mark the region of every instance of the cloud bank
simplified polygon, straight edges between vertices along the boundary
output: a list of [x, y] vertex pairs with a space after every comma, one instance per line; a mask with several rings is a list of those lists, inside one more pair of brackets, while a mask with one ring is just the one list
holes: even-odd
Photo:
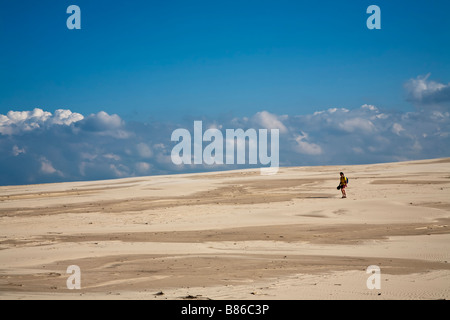
[[[95, 180], [161, 174], [242, 168], [247, 166], [211, 166], [205, 165], [177, 166], [172, 163], [170, 153], [175, 143], [170, 140], [172, 131], [179, 128], [193, 129], [193, 123], [127, 123], [117, 115], [110, 115], [105, 112], [85, 116], [68, 110], [59, 110], [53, 114], [38, 108], [32, 111], [10, 112], [6, 115], [0, 115], [0, 144], [2, 152], [0, 156], [0, 185], [6, 185], [85, 180]], [[332, 108], [307, 115], [278, 115], [263, 111], [247, 118], [222, 119], [219, 126], [217, 119], [204, 120], [205, 127], [218, 127], [222, 130], [241, 128], [245, 130], [249, 128], [280, 129], [280, 166], [289, 166], [369, 163], [450, 156], [450, 112], [432, 111], [419, 111], [404, 113], [381, 112], [376, 106], [364, 105], [356, 109]]]
[[450, 157], [450, 113], [447, 107], [449, 85], [429, 80], [429, 76], [411, 79], [404, 84], [410, 100], [420, 107], [410, 112], [380, 110], [377, 106], [366, 104], [354, 109], [340, 108], [329, 108], [305, 115], [279, 115], [263, 110], [255, 114], [240, 118], [191, 119], [181, 123], [159, 122], [126, 122], [117, 115], [100, 112], [96, 114], [84, 115], [65, 109], [57, 110], [53, 113], [37, 108], [30, 111], [12, 111], [0, 116], [0, 185], [8, 185], [87, 180], [96, 180], [151, 175], [238, 169], [253, 166], [245, 165], [173, 165], [170, 154], [176, 142], [171, 141], [171, 134], [175, 129], [184, 128], [193, 133], [193, 120], [203, 120], [203, 128], [217, 128], [225, 134], [225, 129], [279, 129], [280, 166], [331, 165], [372, 163], [444, 157]]

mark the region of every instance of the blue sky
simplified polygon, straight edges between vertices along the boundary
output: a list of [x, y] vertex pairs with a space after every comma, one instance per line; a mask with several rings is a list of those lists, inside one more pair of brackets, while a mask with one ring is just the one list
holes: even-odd
[[[202, 119], [210, 123], [231, 126], [239, 119], [242, 126], [261, 125], [256, 119], [281, 122], [291, 134], [286, 140], [282, 165], [334, 164], [337, 152], [328, 145], [338, 135], [339, 124], [329, 128], [330, 121], [321, 120], [314, 129], [305, 120], [329, 114], [333, 124], [342, 109], [359, 129], [370, 129], [369, 121], [380, 138], [390, 139], [387, 134], [402, 133], [412, 148], [403, 152], [393, 146], [377, 152], [363, 149], [368, 144], [357, 131], [340, 130], [355, 151], [341, 162], [355, 163], [449, 156], [448, 125], [450, 69], [450, 1], [144, 1], [29, 1], [17, 0], [2, 4], [0, 12], [0, 112], [4, 119], [0, 139], [3, 184], [46, 182], [180, 172], [180, 168], [164, 167], [157, 151], [163, 145], [167, 150], [170, 131], [180, 125], [191, 126], [194, 119]], [[112, 166], [101, 175], [93, 175], [84, 170], [83, 150], [75, 148], [88, 142], [81, 139], [92, 141], [89, 159], [109, 155]], [[381, 30], [368, 30], [366, 8], [373, 3], [381, 7]], [[73, 3], [81, 8], [81, 30], [68, 30], [66, 8]], [[53, 126], [67, 126], [70, 131], [58, 147], [33, 149], [29, 142], [52, 144], [62, 128]], [[147, 145], [152, 156], [142, 158], [124, 150], [130, 143]], [[412, 139], [413, 128], [428, 125], [420, 135], [441, 137], [427, 143]], [[288, 153], [305, 143], [322, 148], [323, 153], [306, 152]], [[375, 124], [371, 112], [388, 115], [383, 124]], [[96, 136], [83, 136], [78, 132], [95, 127]], [[70, 110], [71, 115], [63, 121], [58, 110]], [[30, 173], [18, 173], [24, 164], [30, 164]], [[9, 111], [26, 111], [25, 120]], [[52, 115], [41, 118], [42, 114], [32, 112], [37, 108]], [[120, 148], [119, 138], [129, 140]], [[399, 140], [399, 147], [405, 147], [406, 140]], [[128, 133], [127, 139], [116, 132]], [[413, 114], [418, 123], [410, 123]], [[70, 152], [64, 148], [72, 142]], [[349, 120], [343, 113], [341, 121]], [[293, 149], [289, 141], [297, 142]], [[101, 134], [100, 127], [109, 132]]]

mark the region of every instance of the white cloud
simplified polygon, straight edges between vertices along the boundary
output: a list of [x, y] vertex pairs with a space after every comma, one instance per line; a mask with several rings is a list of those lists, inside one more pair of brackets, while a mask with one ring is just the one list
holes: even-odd
[[14, 145], [13, 148], [12, 152], [14, 156], [17, 156], [21, 154], [25, 154], [26, 153], [25, 149], [21, 148], [20, 148], [16, 145]]
[[55, 169], [50, 161], [44, 157], [42, 157], [40, 161], [41, 165], [40, 170], [40, 172], [46, 175], [51, 175], [55, 174], [61, 177], [63, 177], [64, 176], [62, 172], [59, 170]]
[[366, 119], [361, 118], [357, 117], [359, 118], [354, 118], [346, 120], [345, 120], [339, 124], [339, 127], [343, 130], [352, 133], [357, 131], [365, 133], [371, 133], [375, 131], [375, 127], [371, 121]]
[[98, 155], [93, 153], [83, 152], [80, 153], [80, 158], [83, 159], [92, 161], [98, 157]]
[[388, 118], [389, 116], [389, 115], [382, 113], [380, 113], [376, 115], [372, 117], [371, 116], [371, 120], [381, 119], [383, 120]]
[[333, 113], [340, 112], [345, 113], [349, 112], [349, 110], [345, 108], [330, 108], [326, 111], [331, 114]]
[[443, 84], [440, 84], [433, 81], [427, 81], [431, 74], [429, 73], [425, 76], [419, 76], [415, 79], [410, 79], [406, 84], [407, 89], [408, 89], [410, 94], [414, 99], [418, 100], [422, 100], [423, 96], [427, 94], [427, 93], [431, 93], [440, 90], [445, 87]]
[[448, 112], [433, 111], [432, 114], [431, 118], [437, 121], [440, 121], [448, 119], [450, 117], [450, 113]]
[[115, 178], [121, 178], [129, 176], [129, 169], [127, 166], [120, 164], [121, 165], [110, 164], [109, 167]]
[[365, 104], [361, 106], [361, 109], [366, 109], [368, 110], [377, 112], [378, 110], [378, 108], [372, 105]]
[[117, 115], [116, 114], [110, 115], [107, 113], [103, 111], [100, 111], [96, 116], [99, 121], [103, 124], [110, 129], [119, 128], [121, 127], [123, 123], [121, 118]]
[[59, 109], [57, 110], [56, 110], [54, 115], [51, 121], [54, 124], [61, 125], [65, 125], [67, 126], [73, 123], [80, 121], [84, 119], [84, 116], [78, 113], [73, 113], [69, 110]]
[[153, 152], [152, 151], [148, 145], [144, 143], [140, 143], [138, 144], [137, 144], [136, 148], [139, 156], [143, 158], [150, 158], [153, 156]]
[[326, 110], [317, 111], [312, 114], [313, 117], [317, 116], [326, 117], [330, 116], [331, 115], [335, 116], [339, 116], [347, 113], [351, 111], [345, 108], [339, 108], [333, 107], [335, 108], [330, 108]]
[[0, 115], [0, 134], [9, 135], [19, 134], [32, 131], [36, 129], [43, 128], [53, 125], [70, 125], [73, 123], [83, 120], [84, 117], [78, 113], [73, 113], [69, 110], [58, 109], [53, 116], [51, 113], [38, 108], [36, 108], [32, 111], [10, 111], [5, 115]]
[[121, 159], [121, 157], [115, 154], [109, 153], [108, 154], [104, 154], [103, 156], [104, 158], [109, 160], [120, 161]]
[[392, 127], [392, 132], [396, 134], [396, 135], [400, 135], [401, 132], [406, 130], [401, 126], [403, 125], [396, 123], [394, 123]]
[[99, 135], [113, 137], [119, 139], [127, 139], [133, 136], [130, 132], [124, 129], [125, 123], [118, 115], [114, 114], [110, 115], [103, 111], [101, 111], [96, 114], [92, 114], [79, 123], [78, 131], [82, 130], [94, 132]]
[[424, 76], [418, 76], [417, 78], [408, 80], [405, 84], [409, 100], [416, 104], [431, 105], [447, 104], [450, 103], [450, 83], [446, 84], [440, 83], [429, 79], [430, 73]]
[[305, 133], [303, 131], [301, 135], [296, 135], [294, 139], [296, 142], [295, 150], [299, 153], [303, 154], [312, 155], [319, 155], [323, 153], [322, 149], [319, 145], [312, 143], [307, 142], [306, 140], [308, 140], [308, 135]]
[[[279, 129], [280, 133], [285, 133], [288, 131], [284, 124], [280, 121], [280, 117], [277, 116], [266, 111], [256, 113], [253, 117], [253, 121], [264, 128], [269, 129]], [[287, 119], [286, 117], [282, 117], [283, 119]]]
[[150, 170], [151, 166], [152, 165], [146, 162], [137, 162], [135, 166], [138, 174], [148, 174]]

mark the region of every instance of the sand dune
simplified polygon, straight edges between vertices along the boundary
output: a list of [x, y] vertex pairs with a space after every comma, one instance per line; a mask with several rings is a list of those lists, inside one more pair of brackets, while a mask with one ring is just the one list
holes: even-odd
[[[107, 181], [0, 187], [0, 299], [182, 299], [186, 297], [207, 299], [450, 299], [450, 159], [429, 160], [367, 165], [282, 168], [276, 176], [261, 176], [257, 170], [133, 178]], [[70, 265], [78, 265], [81, 271], [81, 290], [68, 290], [66, 282], [70, 275], [65, 272]], [[365, 283], [370, 275], [365, 270], [372, 265], [380, 266], [381, 284], [380, 289], [369, 289]], [[347, 199], [341, 199], [337, 186], [341, 170], [350, 178]]]

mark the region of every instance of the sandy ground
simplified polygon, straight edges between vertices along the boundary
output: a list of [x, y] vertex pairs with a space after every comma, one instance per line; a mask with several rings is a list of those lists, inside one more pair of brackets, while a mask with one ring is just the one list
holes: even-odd
[[[450, 159], [429, 160], [370, 165], [283, 168], [274, 176], [262, 176], [258, 169], [216, 173], [147, 177], [103, 181], [5, 187], [0, 187], [0, 299], [259, 299], [450, 299]], [[67, 266], [78, 265], [80, 269], [81, 290], [67, 288]], [[373, 275], [365, 272], [372, 265], [380, 267], [379, 288], [368, 289], [367, 279]], [[349, 177], [348, 198], [344, 200], [336, 188], [341, 170]]]

